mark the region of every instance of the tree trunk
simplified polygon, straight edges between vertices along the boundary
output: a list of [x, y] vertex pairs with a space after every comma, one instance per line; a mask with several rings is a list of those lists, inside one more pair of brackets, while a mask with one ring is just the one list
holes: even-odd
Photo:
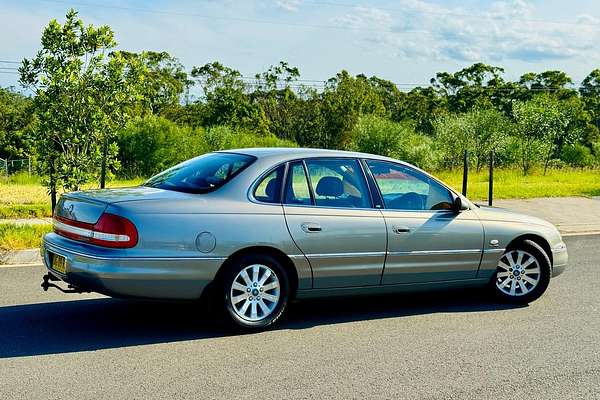
[[105, 188], [106, 168], [106, 163], [108, 147], [107, 138], [104, 139], [102, 154], [101, 174], [100, 181], [100, 188], [103, 189]]
[[56, 205], [56, 186], [55, 171], [54, 160], [51, 160], [50, 164], [49, 179], [49, 180], [51, 203], [52, 214], [54, 214], [55, 209]]

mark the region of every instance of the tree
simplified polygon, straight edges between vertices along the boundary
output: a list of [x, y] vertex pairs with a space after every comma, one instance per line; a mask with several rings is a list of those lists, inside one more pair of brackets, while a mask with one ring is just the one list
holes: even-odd
[[30, 157], [33, 147], [31, 132], [34, 120], [31, 110], [31, 99], [24, 96], [10, 89], [0, 88], [0, 158], [10, 159]]
[[558, 98], [563, 100], [577, 95], [577, 90], [567, 87], [567, 85], [572, 84], [572, 79], [565, 73], [561, 71], [552, 70], [539, 73], [527, 73], [521, 76], [519, 83], [520, 86], [528, 90], [526, 92], [526, 99], [531, 99], [536, 95], [543, 92], [545, 93], [549, 93]]
[[579, 92], [585, 104], [586, 108], [593, 118], [593, 122], [596, 127], [600, 129], [600, 69], [594, 69], [582, 82]]
[[166, 52], [145, 51], [141, 53], [121, 52], [121, 55], [131, 62], [137, 62], [141, 60], [144, 67], [144, 79], [142, 84], [139, 89], [142, 94], [143, 103], [142, 106], [153, 114], [158, 115], [164, 113], [167, 109], [179, 106], [182, 97], [189, 89], [193, 82], [189, 79], [184, 67], [178, 60]]
[[327, 148], [345, 148], [351, 140], [350, 133], [360, 115], [371, 114], [385, 116], [386, 110], [380, 97], [364, 75], [352, 76], [346, 71], [342, 71], [327, 81], [322, 97], [322, 106], [323, 120], [325, 124], [323, 131], [323, 137], [314, 145]]
[[524, 174], [528, 174], [533, 164], [537, 161], [544, 161], [544, 175], [553, 156], [559, 149], [560, 145], [569, 144], [575, 141], [580, 133], [578, 129], [570, 126], [573, 122], [574, 118], [572, 109], [561, 102], [555, 97], [546, 93], [537, 96], [528, 102], [517, 102], [514, 107], [513, 112], [516, 124], [516, 137], [518, 141], [521, 157], [521, 166]]
[[505, 83], [502, 77], [505, 69], [481, 63], [476, 63], [455, 73], [450, 73], [444, 72], [436, 74], [436, 77], [431, 79], [432, 86], [437, 89], [439, 94], [448, 99], [448, 109], [454, 112], [465, 112], [469, 111], [476, 106], [483, 107], [489, 107], [495, 104], [498, 97], [503, 95], [501, 90]]
[[392, 116], [392, 119], [397, 122], [409, 120], [414, 122], [417, 130], [425, 133], [429, 135], [433, 135], [433, 122], [438, 116], [442, 115], [448, 111], [446, 98], [438, 95], [434, 88], [430, 87], [425, 88], [417, 87], [409, 92], [399, 106], [397, 114]]
[[142, 81], [143, 71], [142, 63], [137, 59], [124, 57], [120, 52], [108, 52], [116, 45], [112, 30], [107, 26], [95, 27], [91, 25], [85, 26], [75, 10], [70, 10], [63, 25], [53, 19], [44, 30], [41, 39], [42, 47], [32, 60], [25, 59], [20, 68], [20, 83], [35, 90], [33, 106], [38, 121], [34, 133], [39, 149], [43, 170], [49, 177], [48, 185], [54, 209], [57, 188], [76, 191], [80, 186], [99, 174], [101, 187], [103, 187], [106, 167], [116, 166], [117, 146], [111, 142], [115, 134], [128, 118], [128, 113], [139, 99], [138, 89]]
[[468, 131], [473, 134], [473, 147], [471, 153], [474, 157], [476, 169], [479, 172], [487, 160], [489, 162], [489, 156], [492, 151], [496, 153], [502, 153], [506, 146], [508, 137], [512, 133], [513, 129], [512, 123], [503, 115], [498, 111], [492, 108], [483, 109], [478, 108], [467, 114], [468, 121], [472, 128]]
[[286, 61], [280, 61], [280, 63], [270, 67], [267, 71], [255, 75], [256, 80], [254, 89], [250, 94], [251, 102], [259, 107], [262, 115], [266, 118], [269, 132], [283, 139], [295, 139], [298, 134], [298, 125], [296, 120], [298, 116], [295, 112], [297, 109], [297, 104], [300, 100], [292, 88], [292, 84], [294, 84], [300, 75], [298, 68], [290, 66]]
[[209, 127], [216, 125], [227, 125], [252, 129], [261, 133], [268, 133], [266, 118], [259, 108], [252, 104], [247, 92], [247, 85], [239, 71], [224, 66], [218, 62], [213, 62], [200, 67], [193, 67], [192, 76], [198, 79], [203, 90], [204, 94], [206, 117], [204, 125]]

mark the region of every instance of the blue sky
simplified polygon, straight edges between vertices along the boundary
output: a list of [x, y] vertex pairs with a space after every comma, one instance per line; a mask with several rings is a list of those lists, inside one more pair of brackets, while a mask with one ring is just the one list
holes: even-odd
[[[76, 8], [86, 23], [107, 24], [113, 28], [120, 48], [135, 51], [146, 49], [167, 51], [181, 60], [189, 68], [217, 60], [248, 75], [262, 71], [282, 59], [300, 68], [303, 79], [325, 80], [344, 68], [354, 74], [376, 75], [398, 83], [425, 84], [439, 71], [455, 71], [474, 62], [483, 62], [505, 67], [507, 79], [516, 79], [524, 72], [563, 69], [576, 81], [581, 81], [591, 70], [600, 66], [600, 2], [591, 0], [509, 1], [371, 0], [360, 1], [342, 0], [246, 0], [242, 1], [222, 0], [173, 1], [155, 0], [84, 0], [73, 2], [65, 0], [30, 0], [12, 1], [0, 0], [0, 60], [8, 61], [31, 57], [38, 48], [41, 31], [52, 17], [62, 21], [69, 6]], [[17, 75], [0, 72], [0, 86], [17, 85]]]

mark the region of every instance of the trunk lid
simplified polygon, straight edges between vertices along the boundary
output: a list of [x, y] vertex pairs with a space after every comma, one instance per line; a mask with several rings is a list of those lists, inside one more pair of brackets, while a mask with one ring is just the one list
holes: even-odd
[[62, 195], [56, 207], [55, 214], [60, 217], [70, 220], [88, 224], [92, 224], [96, 223], [109, 204], [146, 200], [163, 200], [190, 196], [186, 194], [149, 187], [139, 186], [140, 187], [88, 190], [69, 193]]

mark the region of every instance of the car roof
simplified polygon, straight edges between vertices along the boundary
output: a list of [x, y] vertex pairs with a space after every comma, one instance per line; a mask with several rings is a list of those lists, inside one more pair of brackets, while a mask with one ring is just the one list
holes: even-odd
[[222, 152], [227, 152], [243, 154], [254, 156], [258, 158], [270, 158], [282, 161], [299, 158], [322, 157], [351, 157], [358, 158], [385, 159], [392, 160], [386, 157], [365, 153], [338, 150], [320, 149], [313, 148], [271, 147], [269, 148], [248, 148], [224, 150]]

